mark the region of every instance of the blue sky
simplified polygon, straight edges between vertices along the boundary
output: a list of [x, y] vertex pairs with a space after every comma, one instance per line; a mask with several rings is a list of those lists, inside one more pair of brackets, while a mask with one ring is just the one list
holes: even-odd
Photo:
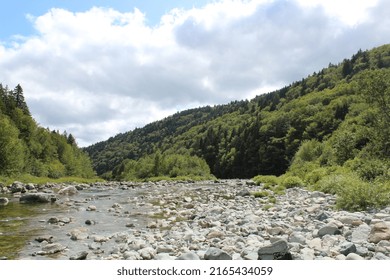
[[12, 36], [17, 35], [27, 36], [34, 33], [35, 31], [27, 15], [39, 16], [47, 12], [52, 8], [61, 8], [76, 12], [83, 12], [95, 7], [99, 7], [112, 8], [121, 12], [129, 12], [136, 8], [146, 14], [148, 24], [153, 25], [158, 24], [162, 15], [174, 8], [181, 8], [186, 9], [194, 7], [200, 7], [205, 4], [213, 1], [203, 0], [116, 0], [13, 0], [11, 1], [2, 1], [0, 12], [0, 36], [0, 40], [5, 41], [10, 40]]
[[80, 146], [86, 146], [165, 117], [181, 110], [202, 106], [228, 103], [235, 100], [249, 99], [282, 87], [318, 71], [332, 63], [339, 63], [345, 58], [349, 58], [360, 49], [364, 50], [390, 43], [390, 0], [217, 0], [213, 1], [115, 0], [28, 0], [2, 1], [0, 12], [0, 83], [12, 88], [21, 83], [32, 116], [44, 127], [72, 133], [76, 138]]

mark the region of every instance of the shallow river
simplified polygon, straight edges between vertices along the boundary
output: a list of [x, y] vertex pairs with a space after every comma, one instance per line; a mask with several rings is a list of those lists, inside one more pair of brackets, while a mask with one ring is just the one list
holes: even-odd
[[[45, 255], [36, 255], [35, 252], [39, 251], [40, 245], [35, 239], [44, 236], [55, 236], [55, 241], [67, 247], [69, 252], [76, 252], [84, 250], [87, 244], [71, 240], [69, 234], [74, 228], [88, 228], [92, 234], [107, 236], [114, 233], [126, 230], [126, 226], [136, 227], [140, 229], [145, 228], [150, 219], [147, 213], [152, 209], [153, 205], [148, 203], [134, 203], [137, 198], [142, 196], [145, 190], [141, 189], [132, 189], [122, 190], [118, 188], [101, 189], [93, 188], [80, 191], [77, 195], [60, 197], [59, 203], [29, 204], [20, 203], [18, 198], [8, 197], [10, 201], [7, 206], [0, 206], [0, 259], [70, 259], [66, 253]], [[117, 202], [121, 208], [120, 214], [115, 212], [113, 207]], [[87, 211], [89, 206], [93, 206], [93, 211]], [[59, 221], [51, 224], [50, 220]]]

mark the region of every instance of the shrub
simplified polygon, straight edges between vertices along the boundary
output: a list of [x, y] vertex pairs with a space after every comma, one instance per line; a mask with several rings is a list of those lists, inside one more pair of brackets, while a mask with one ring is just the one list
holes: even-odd
[[390, 204], [390, 183], [388, 182], [377, 184], [365, 182], [355, 177], [355, 180], [349, 181], [348, 184], [338, 191], [338, 195], [336, 200], [336, 204], [337, 208], [338, 208], [350, 211], [361, 211], [366, 210], [369, 208], [380, 208], [386, 206]]
[[303, 181], [298, 177], [296, 176], [286, 176], [283, 180], [281, 184], [284, 187], [288, 189], [289, 188], [299, 187], [303, 187], [304, 185]]
[[254, 197], [258, 198], [262, 198], [267, 197], [271, 194], [269, 192], [264, 190], [265, 191], [258, 191], [253, 193]]
[[259, 175], [255, 177], [254, 176], [253, 180], [257, 185], [264, 184], [268, 186], [277, 185], [279, 182], [278, 177], [271, 175]]

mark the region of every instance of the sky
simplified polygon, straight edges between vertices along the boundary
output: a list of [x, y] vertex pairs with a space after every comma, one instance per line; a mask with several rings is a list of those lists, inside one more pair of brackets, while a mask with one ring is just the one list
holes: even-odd
[[1, 2], [0, 17], [0, 83], [13, 89], [18, 83], [23, 87], [25, 97], [33, 117], [41, 126], [74, 135], [79, 145], [83, 147], [147, 124], [186, 109], [209, 105], [225, 104], [235, 100], [249, 99], [290, 84], [326, 67], [331, 63], [336, 64], [350, 57], [360, 49], [364, 50], [390, 43], [390, 0], [219, 0], [211, 1], [179, 0], [61, 0], [14, 0]]

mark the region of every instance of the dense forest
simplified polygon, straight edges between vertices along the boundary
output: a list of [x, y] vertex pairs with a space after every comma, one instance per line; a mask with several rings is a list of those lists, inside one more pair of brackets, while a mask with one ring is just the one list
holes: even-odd
[[27, 174], [38, 177], [60, 178], [66, 176], [73, 176], [89, 178], [95, 175], [91, 162], [87, 154], [78, 147], [75, 139], [71, 134], [61, 133], [40, 127], [36, 122], [31, 115], [27, 104], [25, 100], [22, 87], [18, 85], [11, 91], [7, 86], [0, 85], [0, 176], [6, 177], [17, 178], [22, 174]]
[[389, 149], [389, 102], [390, 45], [385, 45], [369, 51], [360, 50], [350, 58], [336, 65], [331, 64], [326, 68], [279, 90], [257, 97], [249, 101], [236, 101], [226, 105], [210, 106], [183, 111], [164, 119], [126, 133], [121, 134], [86, 148], [93, 162], [94, 167], [98, 174], [107, 178], [116, 179], [126, 176], [119, 171], [125, 172], [124, 165], [130, 160], [139, 160], [144, 157], [159, 152], [166, 154], [179, 154], [198, 157], [206, 161], [213, 175], [219, 178], [250, 178], [259, 174], [278, 176], [298, 165], [297, 151], [314, 143], [321, 144], [322, 156], [321, 165], [349, 165], [352, 169], [363, 168], [359, 165], [374, 164], [382, 166], [380, 170], [388, 168]]

